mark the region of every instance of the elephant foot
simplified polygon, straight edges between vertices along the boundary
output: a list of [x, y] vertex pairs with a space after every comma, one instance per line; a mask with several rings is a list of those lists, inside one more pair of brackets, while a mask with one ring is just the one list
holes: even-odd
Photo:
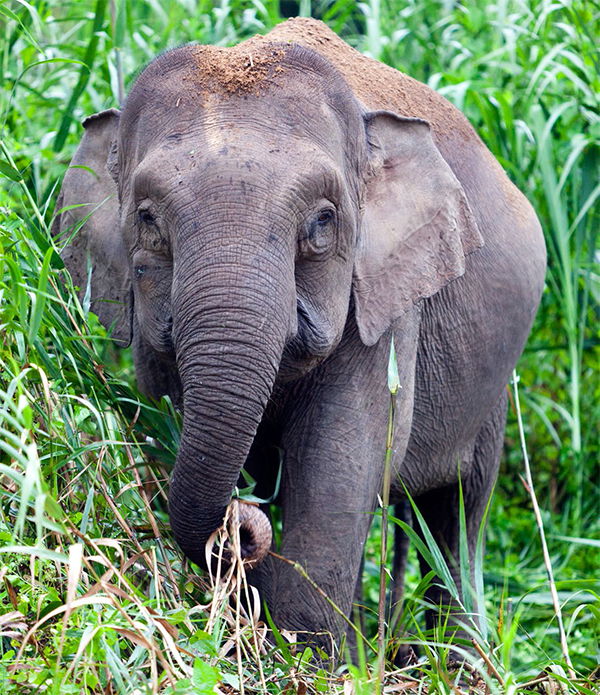
[[395, 652], [393, 656], [393, 663], [396, 668], [404, 668], [416, 665], [418, 662], [419, 657], [417, 648], [410, 644], [400, 644]]

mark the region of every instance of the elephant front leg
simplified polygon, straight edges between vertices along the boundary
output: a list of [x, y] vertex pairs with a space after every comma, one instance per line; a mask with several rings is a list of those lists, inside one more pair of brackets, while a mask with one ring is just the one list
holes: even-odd
[[[288, 560], [299, 564], [309, 577], [310, 581], [303, 577], [301, 571], [281, 560], [274, 562], [275, 577], [272, 596], [274, 617], [277, 625], [299, 633], [298, 640], [315, 644], [332, 654], [342, 647], [342, 638], [349, 626], [343, 617], [351, 617], [354, 592], [361, 565], [364, 545], [375, 509], [384, 449], [380, 442], [372, 441], [372, 451], [366, 455], [362, 444], [356, 443], [358, 429], [337, 423], [337, 427], [343, 443], [319, 442], [334, 424], [328, 421], [323, 427], [323, 403], [316, 403], [314, 416], [308, 419], [302, 433], [297, 435], [302, 442], [298, 452], [286, 456], [282, 494], [283, 518], [283, 536], [279, 554]], [[311, 583], [317, 584], [321, 592], [315, 590]]]
[[[285, 459], [281, 496], [283, 511], [283, 530], [280, 554], [288, 560], [299, 564], [310, 578], [310, 582], [294, 567], [282, 560], [273, 559], [272, 613], [278, 626], [299, 633], [298, 639], [320, 647], [330, 654], [339, 652], [348, 629], [347, 619], [353, 618], [352, 604], [366, 540], [381, 488], [384, 463], [390, 398], [387, 383], [387, 365], [390, 345], [388, 336], [370, 349], [355, 341], [340, 346], [339, 353], [315, 371], [299, 390], [283, 436]], [[406, 441], [410, 430], [416, 329], [404, 331], [400, 344], [403, 359], [400, 371], [403, 384], [398, 406]]]

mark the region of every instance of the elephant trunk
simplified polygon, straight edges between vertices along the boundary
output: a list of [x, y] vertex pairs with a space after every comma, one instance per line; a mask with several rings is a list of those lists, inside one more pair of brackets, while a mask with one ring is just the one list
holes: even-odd
[[[170, 523], [176, 539], [185, 554], [196, 563], [205, 566], [205, 544], [211, 534], [220, 526], [272, 391], [285, 343], [290, 333], [293, 277], [293, 263], [252, 241], [246, 232], [242, 241], [232, 243], [231, 236], [211, 245], [213, 252], [198, 249], [198, 240], [188, 233], [190, 248], [181, 248], [173, 288], [173, 333], [178, 366], [183, 388], [183, 428], [180, 446], [170, 485], [169, 500]], [[247, 509], [248, 505], [240, 505], [242, 556], [255, 563], [260, 561], [270, 546], [270, 525], [258, 508]]]

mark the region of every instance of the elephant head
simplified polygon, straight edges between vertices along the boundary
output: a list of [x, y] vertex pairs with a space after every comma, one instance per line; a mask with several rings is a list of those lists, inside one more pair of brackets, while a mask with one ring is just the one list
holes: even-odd
[[[92, 290], [98, 303], [92, 305], [121, 341], [131, 333], [148, 348], [140, 359], [173, 360], [182, 389], [183, 433], [170, 485], [170, 519], [176, 539], [187, 556], [202, 564], [206, 539], [220, 525], [276, 381], [300, 379], [335, 351], [348, 324], [357, 327], [361, 341], [373, 346], [405, 310], [464, 273], [464, 257], [482, 242], [460, 184], [434, 145], [427, 122], [386, 112], [367, 112], [334, 66], [313, 51], [294, 44], [271, 43], [259, 37], [229, 49], [185, 45], [153, 60], [137, 80], [120, 115], [112, 109], [84, 122], [86, 131], [74, 162], [87, 165], [110, 192], [85, 191], [81, 180], [95, 182], [89, 169], [72, 169], [63, 184], [63, 202], [105, 202], [87, 222], [87, 230], [66, 250], [66, 264], [80, 283], [86, 255], [92, 256]], [[252, 558], [257, 552], [252, 523], [248, 523], [243, 552]], [[147, 374], [141, 387], [154, 396], [165, 390], [148, 383]], [[111, 311], [101, 314], [101, 298]], [[65, 230], [64, 214], [57, 224]]]

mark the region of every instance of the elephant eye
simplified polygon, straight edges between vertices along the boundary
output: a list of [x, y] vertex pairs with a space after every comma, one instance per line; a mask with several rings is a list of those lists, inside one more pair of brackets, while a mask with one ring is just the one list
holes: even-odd
[[150, 226], [155, 224], [156, 220], [153, 214], [147, 209], [138, 209], [138, 218], [140, 222], [146, 225]]
[[152, 227], [156, 226], [156, 218], [152, 212], [152, 205], [150, 201], [143, 201], [139, 206], [137, 210], [137, 214], [138, 222], [148, 227]]
[[333, 210], [329, 208], [321, 210], [318, 216], [316, 221], [319, 226], [324, 226], [330, 222], [334, 219], [335, 214]]
[[329, 253], [335, 245], [335, 226], [333, 223], [336, 218], [336, 212], [334, 208], [330, 207], [320, 209], [317, 214], [307, 221], [307, 225], [304, 229], [304, 235], [299, 238], [299, 251], [302, 256], [323, 259], [329, 256]]
[[147, 266], [143, 265], [139, 265], [135, 266], [134, 271], [136, 278], [140, 278], [145, 274], [147, 270]]

